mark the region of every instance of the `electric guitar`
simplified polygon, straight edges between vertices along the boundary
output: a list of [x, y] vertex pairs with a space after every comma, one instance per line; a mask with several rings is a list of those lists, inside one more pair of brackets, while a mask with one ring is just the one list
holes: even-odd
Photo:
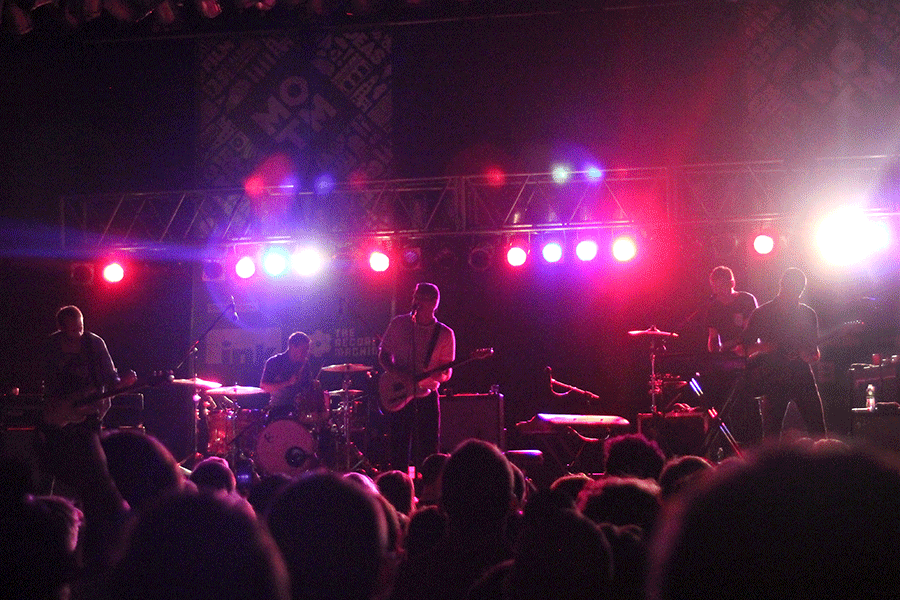
[[[751, 390], [761, 391], [766, 382], [780, 381], [785, 386], [788, 382], [782, 380], [786, 376], [782, 366], [788, 361], [802, 358], [806, 362], [814, 362], [799, 353], [789, 353], [774, 344], [759, 342], [750, 346], [749, 356], [746, 367], [746, 377]], [[814, 346], [823, 345], [833, 340], [862, 330], [866, 325], [861, 321], [851, 321], [840, 324], [826, 334], [816, 339]]]
[[467, 358], [456, 360], [415, 375], [411, 375], [389, 371], [382, 373], [379, 383], [379, 391], [382, 408], [389, 412], [395, 412], [401, 410], [414, 398], [418, 388], [417, 384], [424, 379], [438, 372], [476, 360], [485, 359], [494, 353], [493, 348], [484, 348], [473, 351]]
[[93, 388], [84, 391], [57, 397], [50, 397], [46, 399], [42, 410], [44, 422], [50, 425], [61, 427], [71, 424], [83, 422], [88, 416], [95, 415], [102, 420], [111, 405], [111, 398], [121, 394], [173, 381], [174, 377], [171, 373], [161, 374], [156, 374], [144, 380], [140, 380], [134, 371], [128, 371], [121, 380], [118, 386], [105, 392], [99, 392]]

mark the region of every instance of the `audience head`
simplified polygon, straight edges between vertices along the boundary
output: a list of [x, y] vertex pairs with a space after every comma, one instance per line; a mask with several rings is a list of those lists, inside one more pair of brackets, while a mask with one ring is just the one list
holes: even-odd
[[480, 440], [470, 439], [463, 442], [454, 450], [443, 469], [441, 505], [447, 515], [451, 527], [458, 526], [467, 529], [471, 527], [489, 528], [500, 527], [511, 510], [513, 498], [513, 477], [509, 462], [494, 444]]
[[579, 494], [586, 484], [592, 480], [588, 475], [581, 473], [576, 474], [570, 474], [564, 475], [558, 478], [551, 484], [550, 489], [559, 491], [565, 494], [571, 498], [574, 506]]
[[507, 600], [544, 600], [548, 599], [591, 600], [606, 598], [612, 570], [610, 550], [604, 535], [596, 525], [575, 510], [561, 509], [546, 505], [544, 510], [526, 512], [515, 559], [507, 576]]
[[274, 501], [268, 513], [268, 525], [286, 560], [291, 577], [293, 599], [361, 600], [370, 598], [376, 590], [387, 550], [387, 532], [384, 514], [373, 495], [357, 484], [333, 473], [313, 472], [288, 485]]
[[106, 598], [140, 598], [144, 600], [161, 600], [175, 598], [190, 598], [196, 600], [264, 600], [273, 599], [286, 600], [289, 596], [288, 576], [281, 555], [268, 533], [252, 515], [230, 506], [212, 494], [178, 493], [162, 498], [147, 505], [136, 519], [127, 535], [121, 557], [114, 566], [107, 584]]
[[665, 461], [665, 455], [656, 442], [648, 439], [642, 434], [627, 434], [607, 439], [604, 444], [604, 454], [605, 474], [611, 476], [644, 478], [657, 479]]
[[850, 448], [782, 447], [769, 449], [745, 462], [716, 472], [670, 504], [652, 552], [648, 593], [653, 600], [679, 599], [738, 598], [770, 599], [797, 598], [835, 599], [884, 597], [900, 589], [900, 572], [896, 567], [900, 558], [900, 468], [895, 457], [878, 457]]
[[424, 460], [419, 473], [421, 477], [418, 493], [418, 506], [436, 505], [439, 503], [441, 495], [441, 486], [443, 469], [446, 463], [449, 458], [449, 454], [439, 453], [428, 455]]
[[390, 470], [378, 475], [375, 481], [378, 490], [381, 495], [389, 501], [398, 512], [408, 517], [414, 508], [415, 498], [415, 491], [413, 482], [407, 473], [399, 470]]
[[278, 473], [265, 476], [251, 486], [247, 495], [247, 500], [259, 518], [263, 518], [274, 500], [284, 487], [294, 480], [286, 474]]
[[586, 516], [596, 523], [609, 523], [620, 526], [635, 525], [647, 532], [651, 531], [656, 521], [660, 508], [660, 489], [657, 483], [648, 479], [609, 477], [587, 483], [578, 498], [578, 508]]
[[226, 460], [216, 456], [212, 456], [205, 459], [196, 465], [191, 473], [189, 478], [197, 487], [200, 492], [220, 492], [228, 494], [233, 493], [236, 487], [236, 479]]
[[66, 598], [68, 586], [76, 575], [78, 562], [76, 552], [79, 528], [83, 519], [82, 513], [69, 501], [60, 497], [51, 496], [33, 497], [29, 496], [20, 499], [19, 504], [6, 506], [0, 516], [0, 554], [2, 561], [0, 568], [0, 587], [11, 597], [45, 599]]
[[660, 474], [659, 479], [662, 501], [667, 500], [684, 487], [691, 484], [712, 469], [712, 464], [703, 457], [692, 455], [687, 455], [673, 458], [666, 462]]
[[410, 518], [404, 543], [407, 559], [414, 559], [423, 555], [436, 546], [443, 537], [446, 531], [446, 517], [437, 506], [427, 506], [415, 511]]
[[111, 430], [103, 435], [101, 442], [107, 461], [109, 472], [122, 496], [134, 510], [139, 510], [148, 502], [163, 495], [183, 489], [185, 479], [172, 454], [157, 439], [134, 430]]

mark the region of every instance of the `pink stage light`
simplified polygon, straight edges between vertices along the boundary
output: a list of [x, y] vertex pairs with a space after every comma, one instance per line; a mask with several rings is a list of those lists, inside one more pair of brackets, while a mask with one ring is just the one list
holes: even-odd
[[593, 240], [581, 240], [576, 247], [576, 255], [580, 260], [585, 262], [593, 260], [598, 254], [599, 248], [597, 242]]
[[762, 255], [767, 255], [773, 252], [775, 248], [775, 240], [771, 235], [765, 234], [759, 234], [754, 238], [753, 247], [757, 254]]
[[616, 238], [612, 245], [612, 253], [614, 258], [620, 262], [626, 262], [632, 260], [637, 254], [637, 245], [633, 237], [627, 235], [623, 235]]
[[247, 279], [253, 276], [256, 271], [256, 266], [252, 257], [248, 256], [244, 256], [238, 260], [235, 265], [235, 272], [238, 277], [242, 279]]

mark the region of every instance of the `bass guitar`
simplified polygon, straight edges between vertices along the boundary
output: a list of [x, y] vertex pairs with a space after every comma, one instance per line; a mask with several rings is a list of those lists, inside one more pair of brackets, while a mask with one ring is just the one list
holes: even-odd
[[493, 348], [484, 348], [473, 351], [467, 358], [461, 359], [444, 364], [416, 375], [411, 375], [389, 371], [382, 373], [379, 383], [379, 391], [382, 408], [389, 412], [395, 412], [401, 410], [414, 398], [418, 388], [418, 383], [433, 374], [476, 360], [485, 359], [494, 353]]
[[46, 399], [42, 410], [44, 422], [50, 425], [61, 427], [71, 424], [83, 422], [88, 416], [95, 415], [102, 419], [111, 406], [111, 398], [115, 396], [173, 381], [174, 377], [171, 373], [157, 374], [143, 380], [139, 379], [133, 371], [129, 371], [121, 380], [119, 385], [109, 391], [99, 392], [93, 389], [59, 397], [51, 397]]

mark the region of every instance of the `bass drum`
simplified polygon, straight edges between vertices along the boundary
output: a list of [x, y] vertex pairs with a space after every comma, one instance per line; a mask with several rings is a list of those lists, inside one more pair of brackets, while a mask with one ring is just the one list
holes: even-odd
[[293, 477], [315, 468], [318, 464], [315, 439], [307, 428], [293, 419], [280, 419], [270, 423], [261, 431], [256, 443], [255, 456], [256, 465], [266, 474], [283, 474]]

